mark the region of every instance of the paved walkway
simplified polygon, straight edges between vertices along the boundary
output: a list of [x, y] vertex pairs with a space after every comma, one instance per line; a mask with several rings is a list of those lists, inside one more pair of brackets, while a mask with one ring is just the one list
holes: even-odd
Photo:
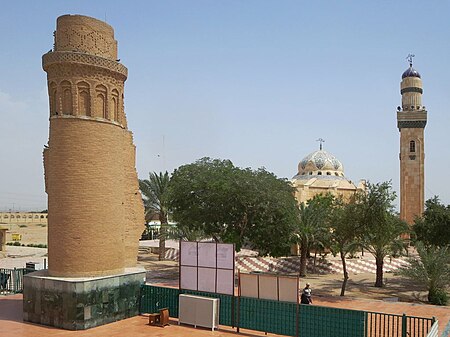
[[[232, 328], [221, 326], [220, 331], [211, 332], [210, 330], [185, 326], [178, 326], [175, 319], [170, 326], [163, 328], [147, 326], [148, 320], [147, 316], [139, 316], [84, 331], [68, 331], [22, 322], [22, 295], [0, 296], [0, 337], [29, 337], [52, 336], [70, 336], [85, 337], [106, 336], [110, 337], [127, 336], [139, 337], [144, 336], [156, 336], [160, 337], [171, 336], [238, 336]], [[321, 298], [315, 297], [314, 305], [389, 313], [396, 314], [405, 313], [410, 316], [429, 317], [435, 316], [439, 321], [440, 335], [450, 320], [450, 307], [443, 307], [406, 303], [394, 303], [372, 300], [359, 300], [347, 298]], [[241, 336], [264, 336], [262, 333], [241, 329]]]

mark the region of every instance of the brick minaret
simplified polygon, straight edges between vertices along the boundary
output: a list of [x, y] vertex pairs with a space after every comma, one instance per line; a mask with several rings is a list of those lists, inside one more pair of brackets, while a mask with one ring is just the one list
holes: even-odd
[[117, 43], [112, 26], [93, 18], [79, 15], [65, 15], [58, 18], [53, 49], [43, 56], [43, 68], [47, 73], [48, 89], [50, 104], [50, 126], [48, 147], [44, 150], [45, 183], [48, 196], [48, 236], [49, 276], [78, 277], [116, 274], [136, 265], [138, 241], [143, 229], [144, 215], [135, 166], [135, 150], [131, 133], [128, 129], [124, 109], [124, 83], [127, 77], [127, 68], [120, 63], [117, 56]]
[[423, 212], [424, 208], [424, 131], [427, 121], [427, 112], [422, 104], [422, 93], [423, 93], [421, 76], [412, 66], [412, 56], [409, 56], [410, 66], [403, 74], [401, 84], [402, 106], [398, 107], [397, 118], [397, 123], [400, 133], [400, 217], [409, 224], [413, 223], [416, 216], [420, 216]]

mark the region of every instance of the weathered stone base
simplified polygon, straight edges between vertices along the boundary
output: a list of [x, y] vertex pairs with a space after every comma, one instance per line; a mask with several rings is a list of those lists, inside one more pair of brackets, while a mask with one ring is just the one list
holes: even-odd
[[24, 276], [23, 311], [23, 317], [25, 321], [71, 330], [82, 330], [138, 315], [139, 311], [140, 288], [145, 283], [145, 270], [141, 268], [127, 268], [123, 274], [102, 277], [84, 278], [66, 278], [50, 277], [47, 270], [41, 270]]

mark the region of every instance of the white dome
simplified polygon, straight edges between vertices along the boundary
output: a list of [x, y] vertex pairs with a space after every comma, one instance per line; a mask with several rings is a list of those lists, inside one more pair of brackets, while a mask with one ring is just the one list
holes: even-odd
[[308, 155], [303, 159], [300, 162], [298, 166], [298, 174], [293, 178], [297, 178], [300, 176], [319, 176], [331, 178], [332, 177], [340, 177], [344, 178], [344, 173], [342, 164], [336, 157], [329, 153], [323, 150], [318, 150]]

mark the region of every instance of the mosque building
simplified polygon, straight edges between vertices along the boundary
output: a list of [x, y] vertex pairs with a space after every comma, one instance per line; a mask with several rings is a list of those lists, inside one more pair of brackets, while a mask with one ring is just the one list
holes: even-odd
[[340, 196], [345, 200], [349, 200], [352, 195], [359, 190], [365, 190], [366, 186], [366, 180], [360, 180], [357, 186], [345, 176], [342, 163], [333, 155], [322, 149], [322, 139], [320, 139], [321, 142], [319, 150], [311, 153], [301, 160], [298, 166], [298, 173], [292, 178], [291, 182], [295, 189], [295, 196], [298, 203], [305, 202], [317, 195], [330, 193], [335, 196]]
[[[400, 165], [400, 218], [410, 224], [414, 223], [414, 219], [422, 214], [424, 210], [424, 130], [427, 123], [427, 112], [422, 103], [422, 96], [423, 90], [421, 76], [417, 70], [413, 68], [412, 61], [413, 55], [408, 55], [409, 68], [403, 72], [400, 86], [402, 99], [402, 105], [397, 107], [397, 124], [400, 134], [400, 151], [399, 155]], [[320, 149], [307, 155], [298, 165], [298, 173], [290, 180], [295, 189], [295, 196], [299, 204], [311, 199], [316, 195], [330, 193], [335, 196], [342, 196], [344, 200], [349, 200], [356, 191], [366, 189], [366, 181], [361, 179], [357, 185], [345, 176], [342, 163], [333, 155], [322, 149], [323, 140], [319, 138], [320, 144]]]

